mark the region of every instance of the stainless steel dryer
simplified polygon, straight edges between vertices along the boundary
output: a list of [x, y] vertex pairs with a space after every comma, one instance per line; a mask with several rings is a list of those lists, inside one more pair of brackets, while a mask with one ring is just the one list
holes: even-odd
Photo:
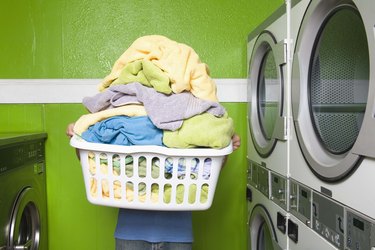
[[0, 134], [0, 250], [26, 249], [35, 250], [48, 250], [47, 231], [47, 214], [46, 201], [45, 170], [45, 157], [44, 142], [46, 138], [46, 133], [37, 133], [33, 134]]
[[287, 208], [287, 191], [288, 157], [287, 124], [290, 113], [290, 92], [287, 85], [288, 79], [287, 65], [288, 57], [288, 22], [287, 3], [285, 3], [248, 35], [248, 55], [248, 145], [247, 156], [249, 164], [249, 181], [248, 185], [249, 201], [248, 205], [249, 213], [248, 223], [249, 233], [249, 249], [256, 250], [288, 249], [288, 238], [286, 234], [286, 222], [288, 217]]
[[292, 28], [292, 33], [296, 34], [292, 72], [292, 108], [293, 120], [290, 144], [291, 150], [290, 175], [291, 179], [303, 184], [364, 215], [375, 218], [375, 196], [370, 195], [375, 188], [375, 183], [372, 179], [375, 175], [375, 127], [374, 123], [375, 97], [375, 40], [374, 32], [375, 18], [375, 2], [371, 0], [301, 0], [294, 4], [291, 13], [291, 22], [296, 25]]
[[247, 54], [248, 58], [248, 135], [249, 141], [247, 154], [248, 158], [281, 175], [286, 176], [288, 171], [287, 156], [287, 137], [286, 130], [287, 126], [288, 100], [288, 92], [285, 85], [287, 77], [286, 67], [287, 59], [287, 16], [285, 3], [279, 8], [273, 14], [253, 31], [248, 36]]

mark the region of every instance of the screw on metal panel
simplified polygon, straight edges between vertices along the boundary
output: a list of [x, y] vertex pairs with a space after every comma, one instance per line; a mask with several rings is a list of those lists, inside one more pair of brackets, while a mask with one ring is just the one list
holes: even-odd
[[310, 227], [311, 225], [311, 221], [310, 220], [306, 220], [305, 224]]

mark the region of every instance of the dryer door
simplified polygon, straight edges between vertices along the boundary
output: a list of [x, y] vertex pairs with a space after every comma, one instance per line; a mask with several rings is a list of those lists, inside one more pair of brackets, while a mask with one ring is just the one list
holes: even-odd
[[281, 249], [277, 243], [277, 238], [274, 226], [271, 219], [269, 214], [265, 207], [261, 205], [256, 205], [252, 211], [250, 218], [249, 225], [250, 240], [249, 245], [249, 250], [270, 250]]
[[311, 2], [305, 14], [297, 40], [296, 49], [294, 54], [292, 80], [292, 103], [294, 122], [299, 143], [305, 158], [312, 170], [320, 179], [327, 181], [337, 181], [347, 176], [361, 162], [361, 156], [354, 154], [352, 148], [361, 142], [357, 139], [363, 122], [367, 104], [369, 85], [369, 49], [363, 21], [357, 8], [351, 0], [321, 0]]
[[367, 106], [365, 115], [361, 130], [357, 139], [361, 142], [356, 144], [353, 148], [353, 152], [361, 155], [370, 157], [375, 158], [375, 93], [375, 67], [374, 69], [375, 61], [375, 31], [374, 27], [375, 21], [375, 15], [373, 14], [375, 9], [375, 1], [371, 0], [356, 0], [355, 3], [360, 13], [365, 26], [367, 36], [368, 44], [369, 60], [369, 64], [372, 65], [369, 74], [370, 87], [369, 90]]
[[259, 35], [254, 45], [250, 61], [248, 84], [248, 120], [251, 136], [257, 151], [262, 157], [266, 157], [271, 154], [278, 140], [285, 140], [285, 124], [283, 114], [283, 69], [282, 67], [285, 63], [285, 49], [284, 42], [277, 43], [271, 33], [265, 31]]

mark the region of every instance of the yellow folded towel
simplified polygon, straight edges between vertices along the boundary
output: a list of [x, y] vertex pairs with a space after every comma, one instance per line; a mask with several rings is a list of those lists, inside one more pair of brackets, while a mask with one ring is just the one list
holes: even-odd
[[113, 116], [119, 115], [134, 116], [143, 116], [147, 115], [147, 114], [143, 105], [133, 104], [129, 105], [123, 106], [117, 108], [109, 109], [102, 111], [99, 112], [82, 115], [75, 123], [73, 130], [77, 135], [80, 135], [89, 128], [89, 126], [93, 125], [98, 122]]
[[104, 78], [103, 82], [99, 86], [99, 92], [110, 86], [112, 82], [118, 78], [123, 69], [127, 64], [141, 59], [150, 61], [166, 73], [170, 80], [172, 91], [175, 93], [180, 93], [183, 91], [189, 91], [195, 96], [206, 100], [217, 101], [216, 90], [216, 85], [209, 75], [209, 71], [207, 65], [201, 62], [196, 52], [190, 47], [184, 44], [173, 41], [163, 36], [157, 35], [151, 35], [138, 38], [120, 57], [115, 63], [110, 74]]

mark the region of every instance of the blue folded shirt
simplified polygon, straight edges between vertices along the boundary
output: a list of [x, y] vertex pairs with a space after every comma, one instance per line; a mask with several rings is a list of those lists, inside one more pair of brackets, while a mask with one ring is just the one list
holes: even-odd
[[91, 126], [86, 131], [82, 133], [82, 138], [89, 142], [122, 145], [157, 145], [162, 146], [163, 131], [154, 126], [148, 116], [138, 116], [134, 117], [122, 116], [114, 116], [99, 122], [98, 122]]

